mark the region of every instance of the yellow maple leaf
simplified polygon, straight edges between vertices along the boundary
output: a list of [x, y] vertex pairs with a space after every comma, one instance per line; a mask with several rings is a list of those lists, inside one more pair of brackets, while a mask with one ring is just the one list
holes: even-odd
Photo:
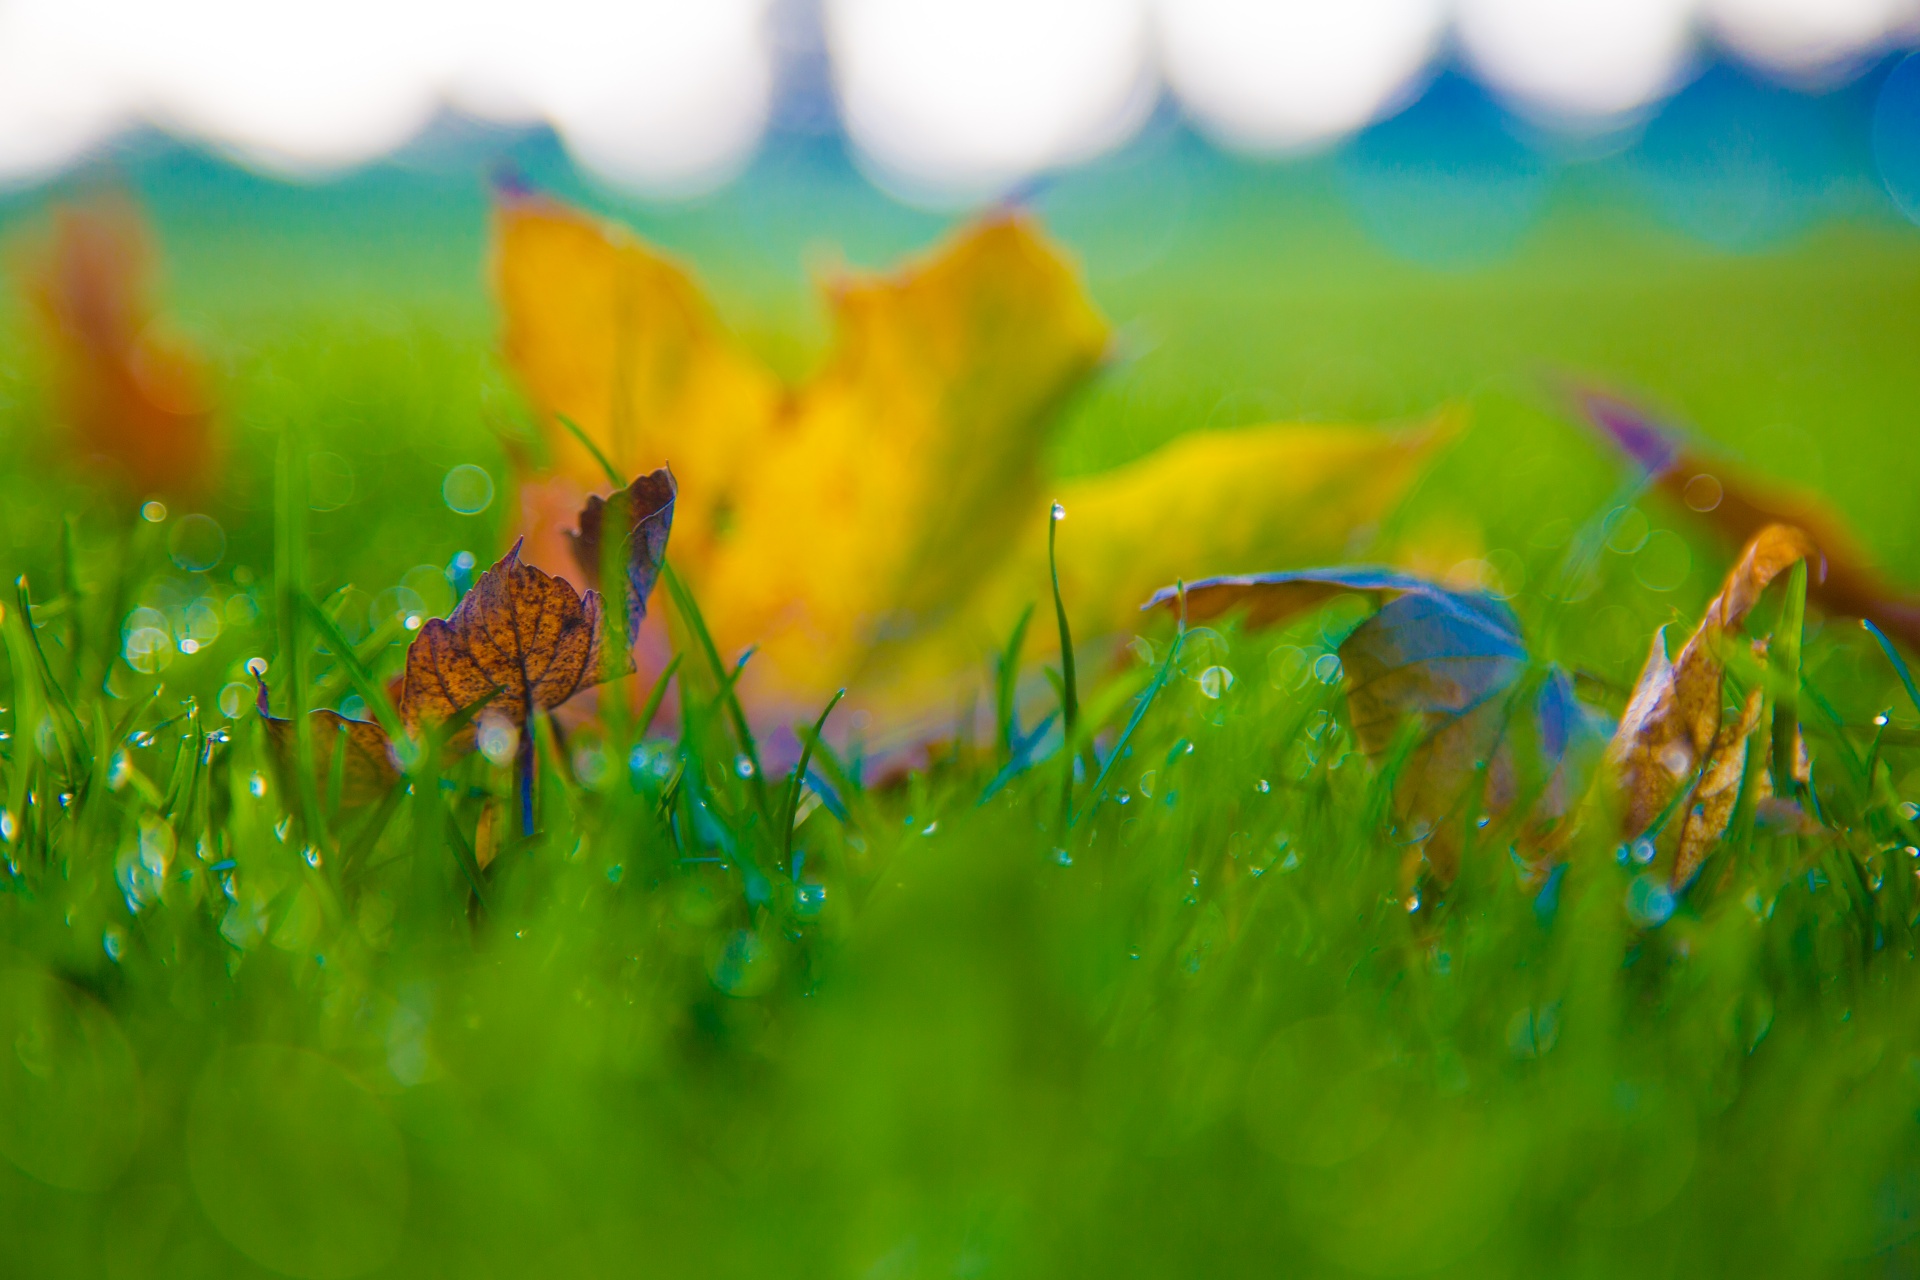
[[522, 487], [536, 544], [544, 534], [540, 512], [575, 509], [579, 492], [607, 484], [601, 465], [557, 420], [564, 414], [626, 475], [670, 463], [681, 485], [673, 555], [723, 653], [759, 646], [739, 688], [758, 719], [781, 725], [844, 686], [885, 724], [918, 732], [929, 715], [950, 722], [961, 680], [975, 678], [1022, 608], [1046, 594], [1046, 511], [1056, 497], [1069, 509], [1060, 573], [1070, 608], [1088, 640], [1130, 632], [1139, 602], [1168, 579], [1235, 566], [1270, 569], [1343, 555], [1404, 493], [1446, 431], [1283, 425], [1193, 434], [1109, 474], [1049, 485], [1043, 457], [1062, 404], [1088, 381], [1106, 352], [1109, 332], [1073, 269], [1027, 216], [1001, 212], [968, 225], [928, 256], [890, 274], [841, 281], [829, 289], [833, 339], [820, 370], [790, 389], [728, 335], [687, 274], [628, 232], [547, 200], [509, 195], [498, 208], [495, 273], [506, 320], [505, 352], [551, 440], [556, 478]]

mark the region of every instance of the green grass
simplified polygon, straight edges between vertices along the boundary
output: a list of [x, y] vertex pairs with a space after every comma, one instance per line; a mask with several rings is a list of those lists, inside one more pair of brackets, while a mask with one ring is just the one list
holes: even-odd
[[[1307, 675], [1354, 619], [1338, 609], [1275, 635], [1191, 633], [1097, 794], [1083, 776], [1064, 838], [1059, 756], [979, 802], [1002, 762], [996, 745], [881, 788], [846, 785], [787, 836], [781, 777], [742, 779], [738, 733], [700, 652], [686, 655], [687, 719], [678, 739], [542, 735], [537, 835], [506, 840], [477, 901], [465, 867], [482, 798], [511, 796], [509, 773], [478, 755], [420, 772], [389, 812], [337, 814], [330, 785], [289, 793], [265, 756], [245, 664], [266, 657], [283, 700], [296, 654], [328, 701], [351, 682], [291, 607], [293, 588], [323, 599], [383, 677], [406, 639], [362, 622], [376, 596], [403, 583], [443, 613], [450, 557], [498, 551], [507, 504], [459, 517], [438, 497], [448, 467], [474, 461], [503, 477], [499, 436], [524, 420], [490, 349], [478, 195], [453, 183], [405, 199], [266, 189], [257, 206], [150, 191], [171, 249], [171, 298], [227, 371], [231, 467], [208, 506], [229, 539], [217, 569], [189, 575], [167, 560], [168, 522], [143, 523], [66, 466], [25, 355], [0, 367], [0, 568], [29, 576], [38, 626], [7, 602], [4, 803], [13, 824], [0, 908], [0, 1270], [30, 1275], [777, 1275], [781, 1276], [1907, 1274], [1920, 1265], [1920, 893], [1894, 804], [1920, 795], [1912, 749], [1882, 745], [1869, 790], [1832, 736], [1814, 740], [1821, 799], [1854, 832], [1836, 843], [1761, 836], [1710, 864], [1710, 883], [1660, 929], [1638, 929], [1624, 908], [1635, 874], [1595, 832], [1543, 897], [1500, 847], [1470, 848], [1459, 884], [1408, 911], [1380, 779], [1350, 740], [1339, 688]], [[1155, 188], [1101, 171], [1047, 196], [1126, 352], [1072, 412], [1056, 449], [1063, 472], [1097, 471], [1187, 429], [1280, 417], [1402, 418], [1460, 400], [1476, 426], [1395, 522], [1401, 532], [1468, 520], [1525, 572], [1515, 609], [1544, 638], [1544, 582], [1576, 527], [1602, 515], [1623, 477], [1557, 410], [1542, 375], [1571, 367], [1639, 387], [1763, 469], [1822, 486], [1897, 571], [1915, 550], [1910, 421], [1920, 388], [1920, 236], [1871, 217], [1831, 222], [1757, 256], [1724, 257], [1673, 238], [1574, 173], [1514, 256], [1474, 272], [1438, 273], [1384, 257], [1350, 227], [1315, 171], [1201, 171], [1188, 212], [1148, 258], [1123, 232]], [[803, 174], [649, 224], [701, 263], [729, 316], [784, 368], [802, 369], [823, 341], [799, 277], [802, 247], [837, 232], [855, 261], [883, 261], [935, 232], [935, 221]], [[1543, 653], [1589, 672], [1615, 711], [1656, 625], [1695, 620], [1729, 555], [1683, 513], [1650, 501], [1642, 515], [1688, 548], [1684, 574], [1624, 537]], [[1909, 732], [1917, 716], [1872, 636], [1813, 619], [1804, 669], [1864, 754], [1882, 711]], [[220, 634], [150, 674], [126, 666], [121, 625], [136, 604], [181, 625], [213, 608]], [[276, 497], [275, 455], [329, 454], [306, 510]], [[304, 547], [304, 579], [276, 581], [276, 530]], [[75, 516], [71, 579], [56, 531]]]

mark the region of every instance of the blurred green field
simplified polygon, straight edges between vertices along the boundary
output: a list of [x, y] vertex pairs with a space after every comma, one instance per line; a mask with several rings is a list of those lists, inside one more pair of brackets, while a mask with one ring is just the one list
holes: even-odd
[[[1504, 850], [1478, 848], [1448, 899], [1409, 913], [1380, 824], [1380, 786], [1346, 730], [1338, 687], [1300, 678], [1279, 649], [1327, 652], [1352, 617], [1197, 642], [1182, 674], [1220, 664], [1238, 675], [1226, 697], [1176, 678], [1114, 776], [1119, 793], [1066, 848], [1054, 840], [1058, 760], [979, 805], [989, 770], [943, 766], [806, 818], [802, 867], [767, 867], [724, 725], [709, 714], [681, 746], [582, 738], [570, 770], [547, 761], [539, 836], [505, 854], [477, 911], [421, 799], [347, 883], [285, 841], [243, 670], [272, 651], [276, 450], [318, 455], [307, 560], [315, 594], [426, 583], [459, 551], [497, 555], [510, 523], [502, 435], [527, 435], [526, 414], [494, 355], [496, 320], [485, 288], [486, 196], [476, 165], [392, 166], [329, 185], [285, 187], [164, 147], [121, 164], [160, 228], [170, 308], [223, 370], [231, 467], [208, 507], [229, 541], [213, 574], [176, 572], [160, 525], [135, 523], [64, 462], [17, 308], [0, 351], [0, 568], [59, 598], [61, 519], [76, 514], [83, 641], [50, 661], [78, 672], [121, 643], [106, 586], [164, 612], [193, 597], [220, 601], [218, 636], [168, 664], [156, 740], [123, 751], [164, 804], [134, 786], [20, 808], [34, 750], [17, 639], [8, 648], [10, 875], [0, 886], [0, 1271], [14, 1275], [301, 1276], [1904, 1275], [1920, 1269], [1920, 884], [1898, 839], [1862, 862], [1769, 837], [1740, 852], [1731, 884], [1650, 931], [1621, 910], [1631, 874], [1595, 836], [1545, 893], [1523, 888]], [[1759, 471], [1822, 491], [1898, 578], [1913, 583], [1920, 519], [1910, 498], [1920, 364], [1920, 231], [1861, 197], [1758, 249], [1731, 254], [1662, 225], [1618, 161], [1556, 170], [1536, 221], [1480, 264], [1438, 268], [1396, 257], [1360, 227], [1332, 160], [1253, 167], [1166, 134], [1032, 195], [1120, 334], [1112, 364], [1061, 425], [1059, 469], [1093, 473], [1194, 428], [1278, 420], [1409, 421], [1459, 403], [1473, 424], [1387, 531], [1467, 530], [1513, 563], [1523, 623], [1575, 529], [1605, 515], [1624, 473], [1567, 415], [1553, 380], [1572, 372], [1633, 390]], [[785, 372], [804, 371], [826, 343], [808, 271], [886, 264], [931, 242], [946, 221], [890, 203], [839, 160], [798, 148], [695, 207], [637, 210], [526, 154], [531, 179], [619, 214], [693, 263], [728, 319]], [[1618, 703], [1657, 625], [1694, 622], [1732, 554], [1686, 512], [1649, 499], [1646, 528], [1680, 535], [1615, 551], [1553, 651]], [[1851, 727], [1916, 725], [1889, 668], [1855, 627], [1814, 625], [1807, 672]], [[174, 851], [176, 879], [137, 917], [127, 907], [158, 811], [192, 813], [212, 846]], [[700, 780], [719, 823], [692, 860], [657, 808], [675, 758]], [[141, 681], [74, 689], [103, 787], [122, 748], [109, 731]], [[441, 478], [462, 462], [488, 468], [504, 496], [476, 517], [447, 509]], [[1887, 753], [1897, 796], [1920, 800], [1919, 760]], [[0, 231], [31, 226], [43, 197], [15, 196]], [[459, 786], [501, 785], [475, 757]]]

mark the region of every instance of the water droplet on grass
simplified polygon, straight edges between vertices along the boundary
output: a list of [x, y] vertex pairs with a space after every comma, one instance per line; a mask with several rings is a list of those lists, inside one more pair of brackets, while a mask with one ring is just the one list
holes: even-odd
[[1626, 907], [1629, 915], [1637, 925], [1648, 928], [1656, 927], [1666, 922], [1672, 915], [1676, 905], [1673, 892], [1655, 876], [1642, 874], [1629, 885], [1626, 897]]

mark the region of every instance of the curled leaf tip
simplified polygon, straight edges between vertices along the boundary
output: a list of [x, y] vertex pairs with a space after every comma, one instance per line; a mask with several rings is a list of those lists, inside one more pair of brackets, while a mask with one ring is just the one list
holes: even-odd
[[[1767, 586], [1792, 564], [1817, 557], [1817, 548], [1803, 529], [1775, 523], [1755, 533], [1706, 610], [1699, 626], [1674, 659], [1667, 656], [1664, 629], [1656, 637], [1605, 757], [1621, 797], [1622, 837], [1635, 840], [1653, 828], [1690, 786], [1698, 804], [1723, 797], [1732, 754], [1737, 744], [1743, 757], [1747, 731], [1735, 741], [1722, 737], [1722, 707], [1726, 649], [1730, 633], [1740, 626]], [[1717, 817], [1696, 829], [1703, 845], [1688, 857], [1701, 857], [1725, 828]]]
[[[639, 477], [609, 498], [590, 496], [578, 517], [577, 528], [566, 533], [575, 561], [586, 581], [599, 587], [610, 549], [624, 578], [628, 645], [635, 643], [648, 598], [660, 574], [672, 526], [679, 487], [669, 467], [663, 467]], [[605, 543], [610, 522], [619, 532], [620, 548], [609, 548]]]

